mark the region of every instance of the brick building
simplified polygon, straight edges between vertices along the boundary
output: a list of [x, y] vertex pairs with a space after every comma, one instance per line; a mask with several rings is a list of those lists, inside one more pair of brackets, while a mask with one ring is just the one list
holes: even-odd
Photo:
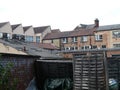
[[108, 54], [109, 52], [108, 56], [116, 55], [120, 54], [119, 50], [116, 50], [120, 48], [120, 24], [109, 25], [99, 26], [99, 21], [100, 20], [96, 19], [93, 24], [85, 25], [87, 24], [81, 24], [75, 28], [75, 29], [71, 31], [63, 32], [51, 33], [47, 34], [43, 40], [44, 43], [52, 43], [54, 44], [61, 49], [61, 52], [64, 53], [64, 57], [72, 57], [72, 53], [71, 53], [72, 51], [75, 52], [86, 50], [103, 50], [107, 49]]

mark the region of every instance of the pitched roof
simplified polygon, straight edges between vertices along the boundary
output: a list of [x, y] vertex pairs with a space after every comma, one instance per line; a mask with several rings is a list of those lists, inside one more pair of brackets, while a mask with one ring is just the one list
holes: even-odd
[[11, 25], [12, 29], [13, 30], [14, 30], [19, 26], [22, 24], [17, 24], [15, 25]]
[[40, 48], [53, 50], [58, 50], [60, 48], [58, 48], [54, 45], [50, 43], [33, 43], [33, 45], [39, 47]]
[[108, 25], [100, 26], [96, 29], [97, 31], [106, 30], [113, 30], [120, 29], [120, 24], [115, 24], [113, 25]]
[[90, 25], [85, 24], [81, 24], [77, 26], [76, 26], [74, 30], [76, 31], [80, 30], [91, 29], [95, 28], [95, 24], [88, 24]]
[[31, 26], [25, 26], [23, 28], [25, 33], [30, 27], [33, 27]]
[[49, 33], [45, 36], [43, 40], [56, 39], [66, 37], [70, 37], [79, 36], [88, 35], [92, 35], [95, 30], [96, 29], [86, 29], [88, 30], [84, 30], [74, 31], [69, 31], [63, 32], [53, 33]]
[[12, 47], [19, 51], [21, 51], [27, 54], [24, 55], [38, 56], [40, 56], [44, 58], [59, 58], [62, 57], [55, 54], [53, 54], [49, 52], [44, 49], [34, 45], [30, 43], [27, 43], [16, 40], [15, 41], [13, 40], [7, 40], [7, 41], [0, 39], [0, 43], [3, 43], [4, 45]]
[[52, 29], [51, 31], [52, 33], [56, 33], [61, 32], [60, 29]]
[[45, 31], [48, 27], [51, 27], [49, 26], [43, 26], [41, 27], [34, 27], [34, 32], [37, 33], [41, 33]]
[[4, 25], [8, 23], [9, 22], [2, 22], [4, 23], [0, 23], [0, 28], [4, 26]]

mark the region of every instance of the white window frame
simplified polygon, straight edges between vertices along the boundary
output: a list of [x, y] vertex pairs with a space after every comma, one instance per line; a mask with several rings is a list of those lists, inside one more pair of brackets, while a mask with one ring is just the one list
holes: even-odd
[[72, 42], [77, 42], [77, 37], [72, 37]]
[[[71, 48], [73, 48], [73, 50], [77, 50], [78, 50], [78, 47], [76, 46], [74, 46], [69, 49], [72, 50]], [[77, 48], [77, 49], [76, 49], [76, 48]]]
[[[95, 39], [96, 41], [103, 40], [103, 35], [95, 35]], [[102, 38], [101, 39], [101, 37], [102, 37]]]
[[11, 34], [7, 33], [7, 38], [10, 39], [10, 35]]
[[64, 37], [66, 38], [62, 38], [62, 43], [67, 43], [67, 39], [69, 38]]
[[[89, 45], [85, 45], [87, 46], [82, 46], [81, 49], [83, 50], [91, 49], [91, 46]], [[86, 48], [87, 47], [89, 48]], [[82, 48], [83, 48], [84, 49], [82, 49]]]
[[116, 44], [113, 44], [113, 48], [120, 48], [120, 43]]
[[25, 41], [28, 42], [33, 42], [33, 36], [25, 36]]
[[65, 51], [70, 50], [70, 47], [64, 47]]
[[[39, 43], [40, 41], [40, 37], [41, 36], [36, 36], [36, 42]], [[39, 37], [39, 39], [37, 38]]]
[[114, 36], [112, 37], [119, 38], [120, 38], [120, 31], [113, 31], [112, 35]]
[[88, 40], [88, 36], [82, 36], [81, 39], [82, 42], [87, 42]]
[[0, 38], [3, 38], [3, 33], [0, 33]]

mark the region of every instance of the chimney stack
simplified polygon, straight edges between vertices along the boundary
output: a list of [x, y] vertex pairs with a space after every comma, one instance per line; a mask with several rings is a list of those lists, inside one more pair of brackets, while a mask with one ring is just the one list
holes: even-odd
[[99, 27], [99, 20], [96, 18], [94, 21], [95, 27]]

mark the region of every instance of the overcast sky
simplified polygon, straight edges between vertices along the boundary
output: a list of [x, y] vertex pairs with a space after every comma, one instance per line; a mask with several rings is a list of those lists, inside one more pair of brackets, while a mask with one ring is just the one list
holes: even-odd
[[1, 0], [0, 3], [0, 22], [4, 22], [8, 21], [12, 24], [17, 24], [21, 23], [24, 27], [25, 26], [33, 25], [34, 27], [39, 26], [43, 26], [50, 25], [52, 29], [60, 29], [61, 31], [65, 31], [74, 29], [77, 25], [82, 24], [93, 24], [95, 19], [98, 18], [100, 22], [100, 25], [119, 24], [120, 24], [120, 0]]

